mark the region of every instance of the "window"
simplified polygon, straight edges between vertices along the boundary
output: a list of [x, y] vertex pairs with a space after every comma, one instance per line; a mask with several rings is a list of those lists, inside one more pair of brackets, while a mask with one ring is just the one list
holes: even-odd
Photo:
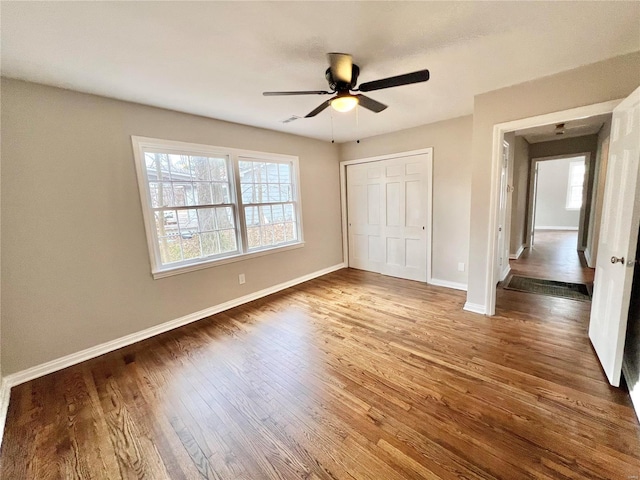
[[302, 245], [297, 164], [297, 157], [136, 137], [132, 137], [147, 237], [154, 278], [158, 278], [270, 252]]
[[569, 175], [567, 191], [566, 208], [568, 210], [577, 210], [581, 208], [582, 204], [583, 190], [583, 186], [585, 171], [585, 162], [581, 160], [579, 161], [574, 161], [570, 162], [569, 171]]

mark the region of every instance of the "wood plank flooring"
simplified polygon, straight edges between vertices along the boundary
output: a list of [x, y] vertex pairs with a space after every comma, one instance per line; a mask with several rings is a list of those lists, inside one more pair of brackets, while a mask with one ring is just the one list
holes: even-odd
[[593, 283], [595, 270], [587, 267], [583, 256], [577, 252], [577, 231], [562, 231], [536, 230], [535, 235], [535, 240], [533, 248], [527, 248], [518, 260], [509, 260], [512, 274], [536, 278], [576, 283]]
[[14, 388], [0, 458], [2, 479], [78, 478], [223, 479], [384, 479], [632, 479], [640, 475], [640, 429], [626, 393], [607, 385], [587, 338], [588, 303], [540, 296], [533, 302], [517, 292], [499, 290], [498, 314], [493, 319], [462, 311], [465, 293], [348, 268]]

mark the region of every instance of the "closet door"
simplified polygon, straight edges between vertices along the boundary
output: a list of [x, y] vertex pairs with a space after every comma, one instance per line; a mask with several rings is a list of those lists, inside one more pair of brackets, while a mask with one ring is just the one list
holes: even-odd
[[411, 280], [427, 281], [427, 240], [428, 200], [430, 196], [428, 177], [428, 163], [430, 159], [428, 154], [420, 154], [351, 165], [347, 166], [347, 190], [349, 242], [349, 266]]

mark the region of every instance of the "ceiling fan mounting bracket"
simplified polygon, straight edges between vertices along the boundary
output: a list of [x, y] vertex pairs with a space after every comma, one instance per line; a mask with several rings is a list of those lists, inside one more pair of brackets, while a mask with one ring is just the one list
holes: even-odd
[[360, 70], [357, 64], [352, 64], [352, 70], [351, 81], [348, 83], [335, 80], [331, 71], [331, 68], [328, 68], [325, 73], [325, 77], [329, 84], [329, 87], [334, 91], [347, 91], [353, 89], [356, 85]]

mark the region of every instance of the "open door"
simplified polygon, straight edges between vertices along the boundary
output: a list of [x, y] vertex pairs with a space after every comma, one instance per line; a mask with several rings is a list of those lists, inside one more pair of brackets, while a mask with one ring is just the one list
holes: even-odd
[[640, 86], [613, 111], [611, 138], [600, 235], [589, 330], [589, 337], [610, 383], [619, 387], [635, 260], [638, 227], [640, 223]]

